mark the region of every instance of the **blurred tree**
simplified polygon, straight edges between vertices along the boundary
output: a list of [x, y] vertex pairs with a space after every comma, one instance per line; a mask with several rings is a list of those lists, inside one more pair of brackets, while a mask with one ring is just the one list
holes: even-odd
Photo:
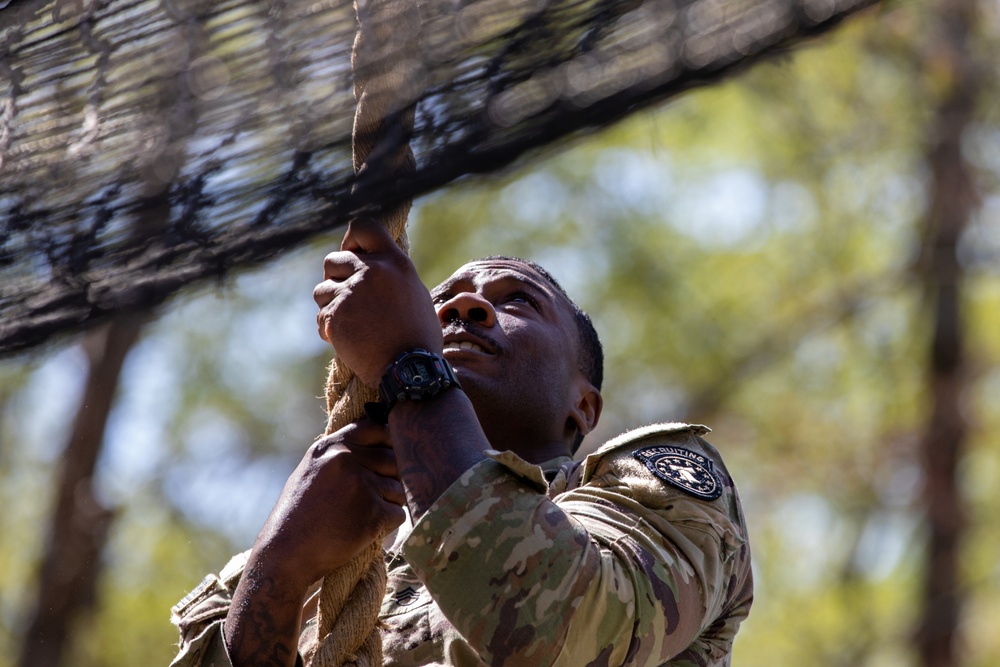
[[144, 317], [138, 315], [117, 317], [86, 334], [82, 345], [88, 357], [88, 372], [84, 390], [63, 455], [55, 489], [56, 497], [45, 550], [41, 560], [38, 590], [33, 612], [23, 637], [18, 664], [22, 667], [39, 667], [63, 664], [63, 656], [73, 622], [83, 613], [92, 609], [104, 550], [115, 513], [100, 503], [93, 481], [97, 462], [105, 436], [105, 429], [118, 384], [118, 377], [126, 357], [138, 337]]
[[978, 22], [979, 4], [974, 0], [940, 0], [935, 3], [922, 67], [934, 86], [934, 117], [928, 126], [927, 157], [930, 179], [920, 270], [931, 327], [927, 380], [930, 414], [921, 445], [925, 482], [923, 502], [928, 535], [921, 618], [917, 627], [917, 642], [923, 667], [955, 667], [963, 663], [959, 647], [961, 619], [966, 597], [959, 564], [967, 523], [967, 510], [958, 470], [967, 445], [968, 428], [965, 403], [969, 377], [965, 346], [965, 273], [959, 254], [959, 243], [977, 209], [980, 198], [974, 176], [962, 148], [975, 117], [977, 103], [984, 86], [985, 69], [973, 53], [973, 29]]

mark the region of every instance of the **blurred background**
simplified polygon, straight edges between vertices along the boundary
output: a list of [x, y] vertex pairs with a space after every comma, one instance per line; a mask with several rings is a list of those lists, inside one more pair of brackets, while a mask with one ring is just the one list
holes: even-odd
[[[737, 641], [733, 663], [741, 667], [862, 666], [990, 667], [1000, 664], [1000, 264], [1000, 3], [895, 2], [857, 16], [838, 31], [716, 86], [701, 89], [504, 172], [459, 182], [417, 201], [409, 218], [413, 259], [429, 287], [469, 258], [502, 253], [530, 258], [547, 266], [593, 317], [606, 347], [605, 414], [585, 451], [632, 426], [674, 420], [706, 423], [741, 488], [752, 538], [758, 599]], [[53, 664], [38, 644], [58, 645], [61, 664], [87, 667], [169, 663], [175, 652], [169, 607], [232, 554], [249, 547], [288, 475], [325, 422], [321, 393], [331, 351], [316, 335], [311, 289], [322, 277], [322, 257], [340, 242], [331, 235], [259, 269], [181, 294], [149, 316], [121, 320], [0, 363], [0, 665]], [[53, 551], [77, 555], [71, 581], [52, 569]], [[59, 542], [74, 522], [89, 538], [82, 543]]]

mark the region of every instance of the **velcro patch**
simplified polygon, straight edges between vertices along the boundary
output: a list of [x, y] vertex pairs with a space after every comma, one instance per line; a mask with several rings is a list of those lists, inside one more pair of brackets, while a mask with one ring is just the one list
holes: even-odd
[[197, 587], [188, 593], [188, 594], [172, 607], [171, 612], [174, 615], [179, 616], [196, 601], [203, 597], [208, 590], [213, 587], [218, 578], [210, 574], [205, 577]]
[[659, 478], [697, 497], [708, 500], [714, 500], [721, 496], [723, 489], [722, 482], [711, 461], [706, 457], [688, 449], [668, 446], [653, 446], [640, 449], [633, 453], [634, 457], [645, 464], [650, 471]]

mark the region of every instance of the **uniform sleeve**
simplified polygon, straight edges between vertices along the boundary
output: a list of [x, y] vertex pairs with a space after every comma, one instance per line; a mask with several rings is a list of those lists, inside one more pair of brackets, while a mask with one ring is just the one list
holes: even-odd
[[[712, 664], [713, 658], [691, 654], [693, 640], [708, 631], [724, 610], [743, 542], [722, 509], [690, 497], [615, 457], [601, 463], [591, 482], [549, 500], [537, 475], [510, 461], [511, 454], [478, 464], [454, 484], [416, 525], [402, 552], [448, 618], [488, 665], [659, 665], [682, 653], [694, 663]], [[717, 649], [724, 654], [730, 648], [723, 637]]]
[[180, 634], [179, 651], [169, 667], [232, 667], [222, 639], [222, 624], [230, 607], [231, 598], [247, 560], [248, 551], [234, 557], [218, 575], [208, 575], [199, 585], [172, 608], [171, 622], [177, 626]]

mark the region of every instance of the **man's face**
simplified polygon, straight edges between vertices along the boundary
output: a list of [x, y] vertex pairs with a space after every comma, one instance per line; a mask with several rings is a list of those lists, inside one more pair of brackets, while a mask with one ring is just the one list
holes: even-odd
[[562, 438], [565, 429], [568, 405], [573, 399], [573, 389], [580, 376], [578, 368], [579, 342], [571, 304], [560, 292], [530, 266], [514, 260], [485, 260], [466, 264], [431, 292], [444, 335], [444, 353], [473, 403], [485, 430], [491, 420], [499, 420], [508, 430], [512, 425], [525, 438]]

